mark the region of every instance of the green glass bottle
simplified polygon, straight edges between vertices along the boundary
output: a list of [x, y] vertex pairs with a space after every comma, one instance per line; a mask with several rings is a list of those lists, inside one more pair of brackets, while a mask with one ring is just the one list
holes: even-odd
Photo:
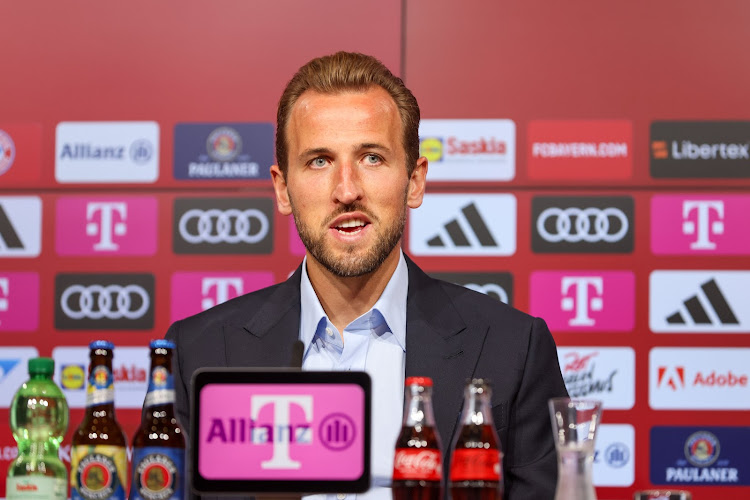
[[69, 414], [67, 402], [61, 390], [52, 379], [54, 371], [54, 360], [50, 358], [31, 358], [28, 363], [28, 367], [30, 379], [19, 388], [15, 395], [10, 408], [10, 423], [13, 434], [18, 446], [18, 456], [9, 466], [6, 482], [6, 500], [66, 500], [68, 491], [67, 469], [58, 456], [59, 447], [68, 427]]

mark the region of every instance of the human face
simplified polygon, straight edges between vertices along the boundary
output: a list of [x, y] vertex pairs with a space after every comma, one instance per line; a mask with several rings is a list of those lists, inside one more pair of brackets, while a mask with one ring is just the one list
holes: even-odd
[[406, 155], [403, 145], [402, 123], [395, 103], [385, 89], [373, 87], [366, 91], [325, 94], [309, 91], [302, 94], [292, 109], [287, 127], [288, 165], [286, 179], [276, 165], [271, 170], [279, 211], [286, 215], [293, 214], [300, 237], [313, 261], [338, 277], [360, 276], [373, 272], [387, 262], [394, 270], [398, 257], [397, 248], [404, 229], [407, 207], [416, 208], [421, 204], [424, 191], [427, 160], [420, 157], [411, 176], [407, 174]]

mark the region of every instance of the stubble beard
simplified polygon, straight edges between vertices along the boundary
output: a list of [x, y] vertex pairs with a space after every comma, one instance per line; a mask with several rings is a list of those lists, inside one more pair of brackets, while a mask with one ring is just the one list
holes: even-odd
[[[290, 199], [292, 213], [299, 236], [310, 255], [326, 269], [336, 276], [344, 278], [361, 276], [371, 273], [379, 268], [399, 243], [404, 231], [406, 220], [406, 194], [405, 194], [401, 212], [392, 222], [384, 226], [382, 234], [376, 235], [378, 240], [360, 256], [356, 248], [350, 246], [345, 250], [343, 255], [336, 254], [331, 248], [326, 246], [325, 241], [329, 228], [326, 224], [316, 236], [312, 229], [304, 224]], [[329, 221], [338, 216], [345, 213], [359, 211], [368, 215], [373, 223], [379, 220], [356, 203], [343, 207], [330, 217]]]

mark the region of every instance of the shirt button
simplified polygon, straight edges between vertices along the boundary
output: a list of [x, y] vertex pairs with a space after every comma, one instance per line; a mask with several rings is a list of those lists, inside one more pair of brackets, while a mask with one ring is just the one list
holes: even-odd
[[336, 494], [337, 500], [345, 500], [347, 495], [342, 493]]
[[[326, 332], [329, 337], [333, 337], [334, 335], [334, 334], [331, 328], [327, 327], [326, 330]], [[338, 500], [342, 500], [344, 499], [340, 499]], [[344, 496], [345, 498], [345, 495]]]

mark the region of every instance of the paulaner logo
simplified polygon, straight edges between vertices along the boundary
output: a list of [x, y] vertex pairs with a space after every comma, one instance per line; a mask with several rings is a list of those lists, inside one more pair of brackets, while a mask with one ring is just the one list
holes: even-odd
[[750, 122], [737, 122], [653, 122], [651, 126], [651, 175], [656, 178], [750, 178]]

